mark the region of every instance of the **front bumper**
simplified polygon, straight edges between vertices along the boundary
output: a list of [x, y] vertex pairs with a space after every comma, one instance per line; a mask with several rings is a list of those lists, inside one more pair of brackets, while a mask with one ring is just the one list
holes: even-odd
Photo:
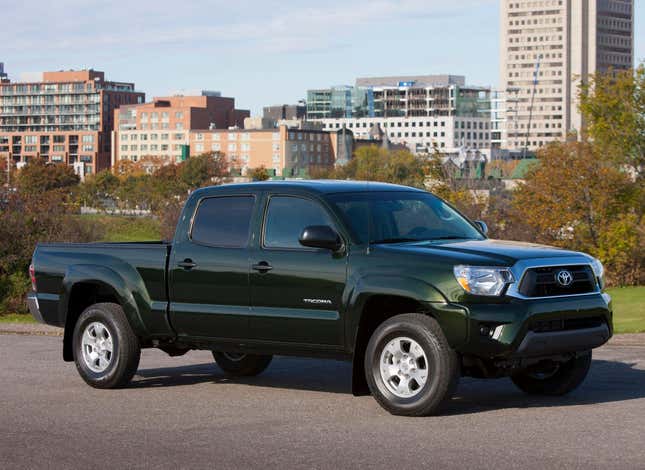
[[515, 355], [519, 357], [536, 357], [588, 350], [598, 347], [607, 342], [610, 336], [609, 328], [605, 323], [603, 325], [596, 327], [572, 330], [549, 332], [539, 332], [529, 331], [524, 338], [517, 349]]
[[590, 295], [547, 299], [525, 300], [514, 299], [505, 304], [472, 304], [464, 307], [468, 312], [468, 338], [465, 344], [459, 349], [461, 353], [486, 358], [524, 358], [545, 356], [589, 350], [600, 346], [608, 341], [613, 332], [611, 299], [607, 294], [595, 293]]
[[31, 314], [38, 322], [42, 323], [46, 323], [44, 319], [40, 310], [40, 306], [36, 292], [31, 292], [27, 295], [26, 300], [29, 310]]

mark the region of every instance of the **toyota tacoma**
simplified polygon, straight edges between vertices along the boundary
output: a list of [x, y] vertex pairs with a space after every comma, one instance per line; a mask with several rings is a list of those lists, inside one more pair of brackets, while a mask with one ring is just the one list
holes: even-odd
[[175, 357], [195, 349], [210, 350], [218, 366], [230, 376], [256, 376], [268, 367], [274, 354], [343, 359], [353, 362], [352, 388], [355, 395], [369, 393], [392, 414], [419, 416], [437, 413], [454, 391], [461, 376], [484, 378], [509, 377], [518, 388], [530, 394], [562, 395], [573, 390], [583, 381], [591, 365], [592, 349], [604, 344], [612, 334], [611, 298], [603, 291], [603, 264], [587, 254], [539, 245], [488, 239], [485, 223], [470, 221], [445, 201], [423, 190], [383, 183], [334, 181], [289, 181], [223, 185], [195, 190], [187, 200], [171, 242], [60, 244], [37, 244], [29, 271], [33, 288], [26, 299], [33, 316], [42, 322], [64, 328], [62, 359], [74, 362], [82, 378], [94, 388], [124, 387], [136, 373], [142, 348], [158, 348]]

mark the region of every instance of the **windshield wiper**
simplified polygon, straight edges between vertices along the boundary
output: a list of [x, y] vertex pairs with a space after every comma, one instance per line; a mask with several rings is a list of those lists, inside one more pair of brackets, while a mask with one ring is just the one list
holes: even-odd
[[389, 238], [378, 240], [373, 241], [370, 243], [377, 244], [397, 243], [408, 242], [415, 242], [422, 241], [422, 240], [414, 238], [403, 238], [399, 237], [401, 238]]

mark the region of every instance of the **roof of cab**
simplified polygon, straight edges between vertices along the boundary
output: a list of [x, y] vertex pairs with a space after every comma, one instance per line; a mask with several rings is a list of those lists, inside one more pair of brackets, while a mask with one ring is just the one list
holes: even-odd
[[419, 189], [407, 186], [386, 183], [365, 181], [325, 180], [286, 180], [282, 181], [267, 181], [247, 183], [236, 183], [205, 187], [200, 189], [199, 191], [217, 192], [231, 190], [239, 191], [240, 190], [282, 190], [289, 189], [309, 191], [322, 194], [375, 191], [423, 191]]

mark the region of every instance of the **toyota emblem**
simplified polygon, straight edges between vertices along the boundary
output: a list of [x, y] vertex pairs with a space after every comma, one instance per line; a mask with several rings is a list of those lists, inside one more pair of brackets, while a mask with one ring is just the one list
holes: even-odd
[[572, 275], [569, 271], [565, 270], [560, 270], [556, 275], [556, 280], [559, 285], [563, 287], [567, 287], [568, 286], [572, 283], [573, 279]]

